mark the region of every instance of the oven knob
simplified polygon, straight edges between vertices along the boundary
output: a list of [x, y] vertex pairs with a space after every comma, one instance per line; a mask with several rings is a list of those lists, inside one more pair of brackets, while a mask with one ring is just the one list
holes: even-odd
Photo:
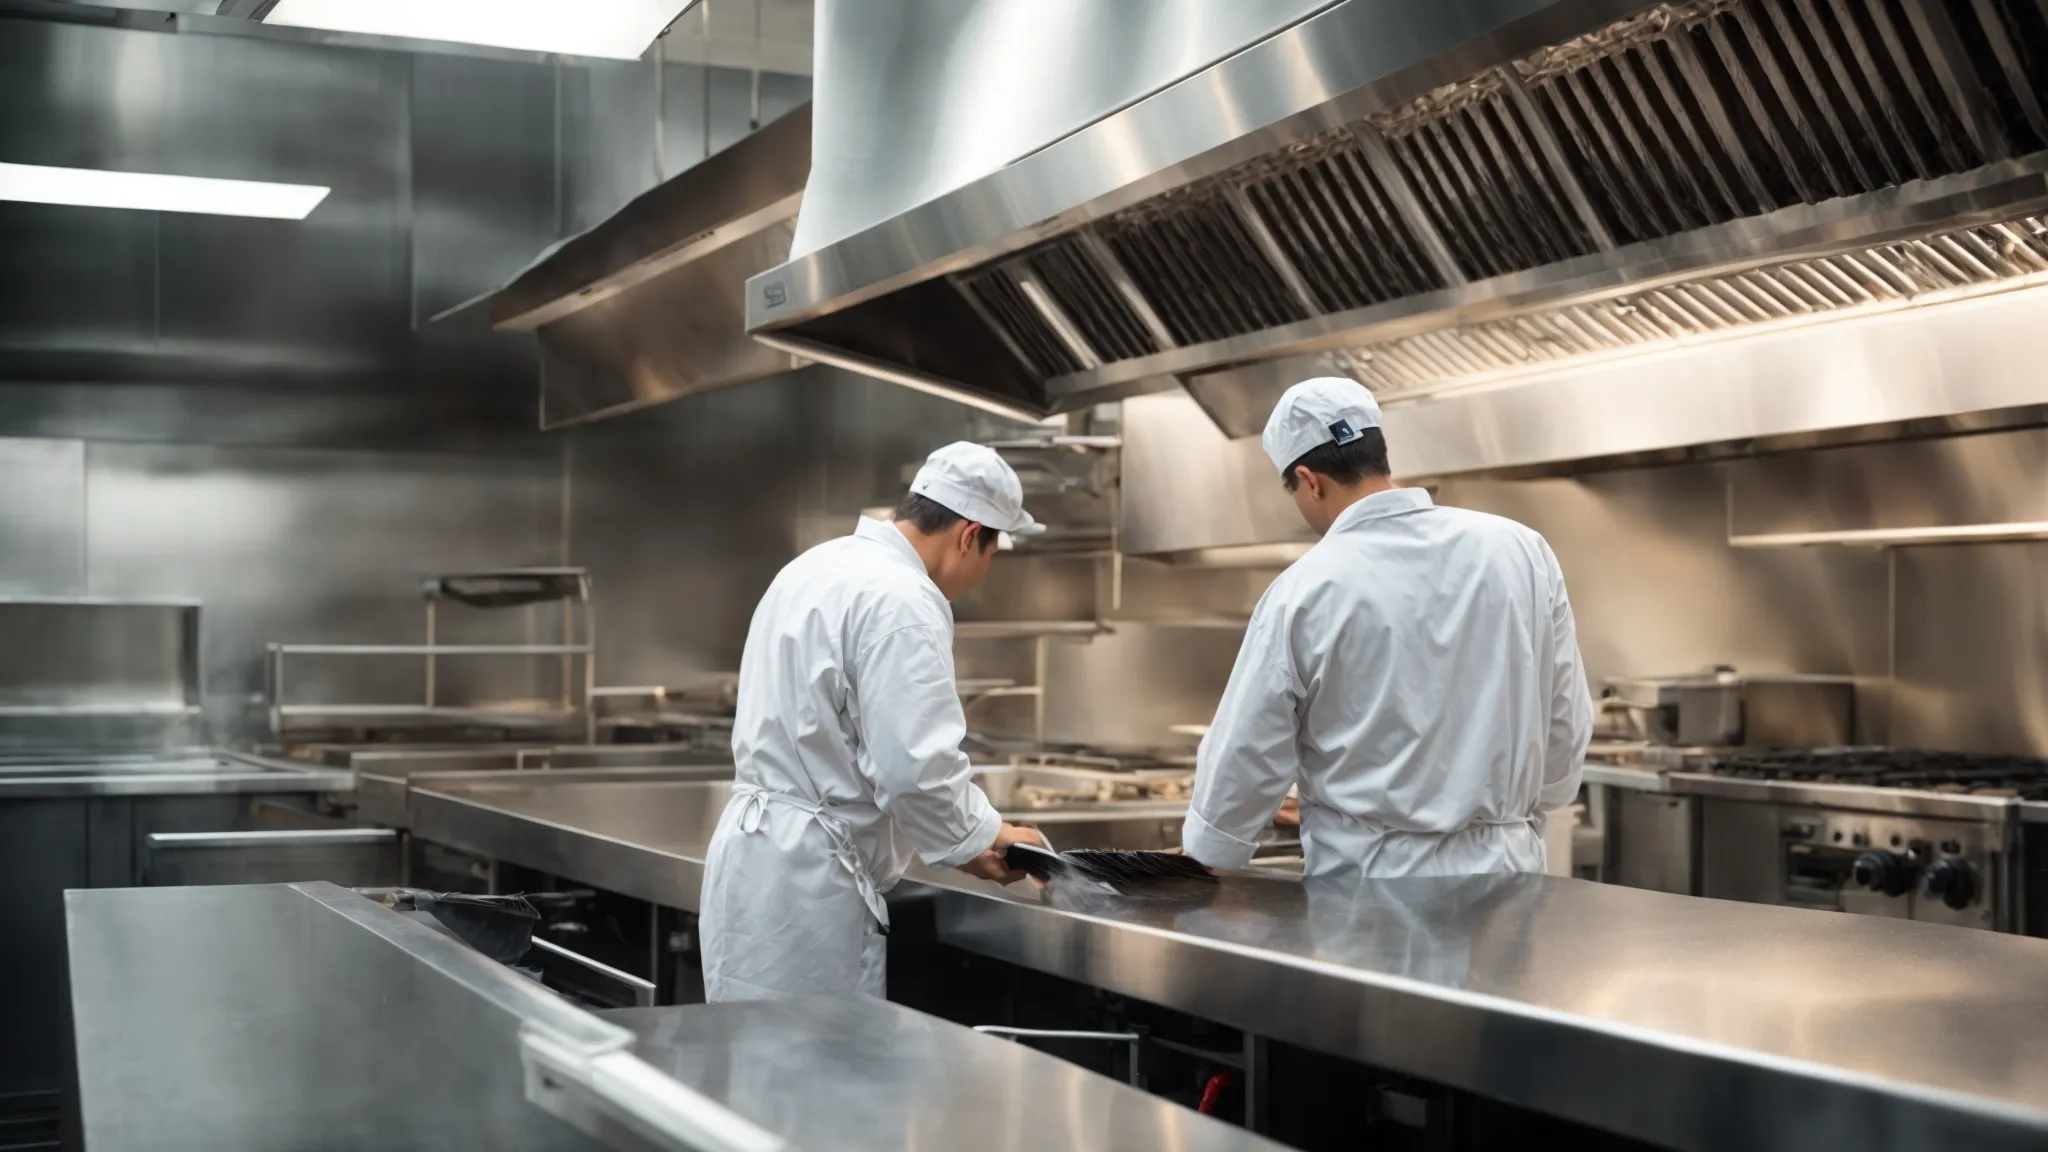
[[1910, 890], [1913, 880], [1912, 868], [1904, 859], [1888, 851], [1872, 850], [1858, 856], [1852, 866], [1852, 878], [1864, 888], [1890, 896], [1900, 896]]
[[1978, 879], [1975, 869], [1966, 861], [1955, 859], [1941, 859], [1929, 865], [1923, 874], [1922, 885], [1924, 893], [1931, 897], [1938, 897], [1948, 908], [1960, 910], [1971, 904], [1977, 895]]

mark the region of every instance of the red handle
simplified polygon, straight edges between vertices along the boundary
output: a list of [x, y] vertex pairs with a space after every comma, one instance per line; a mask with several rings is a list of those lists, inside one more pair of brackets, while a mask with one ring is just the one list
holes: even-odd
[[1227, 1071], [1213, 1074], [1208, 1080], [1201, 1097], [1197, 1111], [1203, 1114], [1213, 1115], [1222, 1094], [1234, 1081], [1234, 1073]]

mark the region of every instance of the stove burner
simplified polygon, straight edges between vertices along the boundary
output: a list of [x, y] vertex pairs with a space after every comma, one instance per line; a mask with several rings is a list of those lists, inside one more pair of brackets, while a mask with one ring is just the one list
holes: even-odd
[[1902, 749], [1873, 746], [1739, 752], [1706, 757], [1699, 766], [1714, 775], [1746, 779], [1865, 785], [1937, 792], [2016, 796], [2028, 800], [2048, 799], [2048, 760], [2025, 756]]

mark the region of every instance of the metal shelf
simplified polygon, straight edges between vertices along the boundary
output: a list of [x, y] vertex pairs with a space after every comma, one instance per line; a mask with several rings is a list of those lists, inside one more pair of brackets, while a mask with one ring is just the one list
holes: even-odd
[[1100, 621], [969, 621], [955, 623], [955, 639], [1006, 639], [1057, 636], [1092, 637], [1110, 632], [1111, 628]]
[[589, 655], [592, 649], [589, 645], [476, 644], [464, 645], [414, 644], [273, 644], [267, 646], [272, 653], [295, 655], [485, 656], [506, 656]]

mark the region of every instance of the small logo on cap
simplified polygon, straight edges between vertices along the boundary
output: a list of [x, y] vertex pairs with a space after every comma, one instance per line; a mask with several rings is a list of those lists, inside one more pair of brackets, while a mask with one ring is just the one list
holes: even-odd
[[1349, 443], [1360, 438], [1361, 433], [1354, 429], [1348, 419], [1339, 419], [1329, 425], [1329, 430], [1335, 442], [1340, 445]]

